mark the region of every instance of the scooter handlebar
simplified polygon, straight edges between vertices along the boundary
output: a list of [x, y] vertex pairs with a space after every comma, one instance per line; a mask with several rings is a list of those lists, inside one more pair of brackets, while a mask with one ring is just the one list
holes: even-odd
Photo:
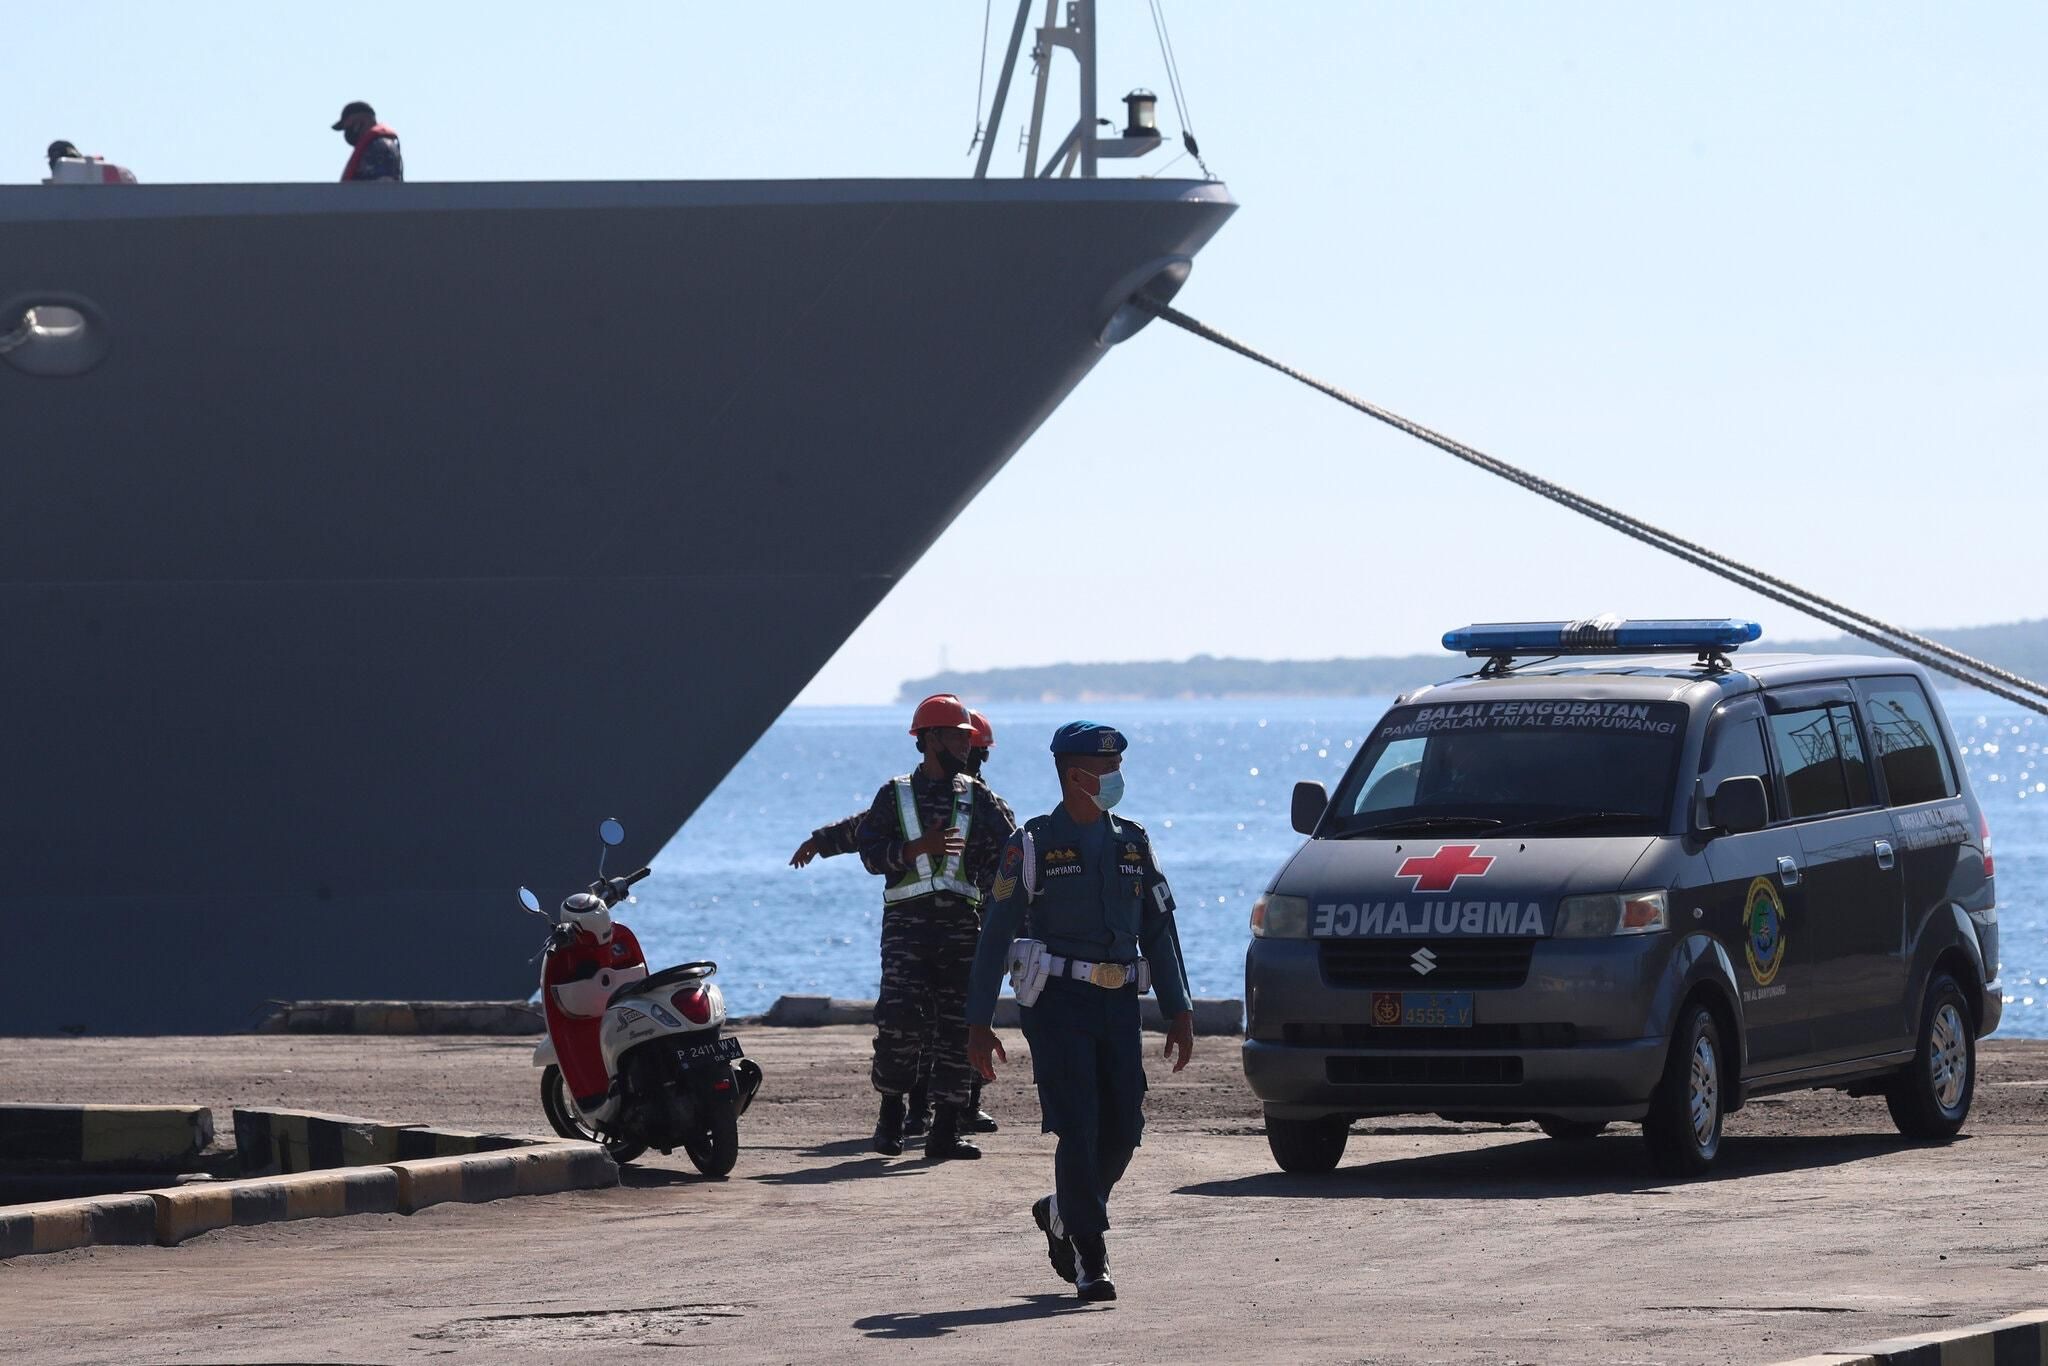
[[625, 899], [629, 888], [651, 874], [651, 867], [644, 867], [634, 873], [608, 879], [592, 884], [592, 892], [602, 897], [608, 906], [614, 906]]

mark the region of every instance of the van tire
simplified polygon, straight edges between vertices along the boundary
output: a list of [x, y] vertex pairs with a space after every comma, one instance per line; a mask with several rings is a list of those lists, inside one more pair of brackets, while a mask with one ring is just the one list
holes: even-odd
[[1673, 1034], [1665, 1068], [1642, 1123], [1653, 1166], [1671, 1176], [1699, 1176], [1710, 1170], [1719, 1154], [1722, 1139], [1728, 1071], [1720, 1030], [1709, 1008], [1695, 1000], [1685, 1005]]
[[1588, 1121], [1553, 1118], [1541, 1118], [1536, 1121], [1542, 1132], [1551, 1139], [1567, 1142], [1582, 1142], [1597, 1138], [1608, 1126], [1603, 1121]]
[[1914, 1060], [1891, 1080], [1885, 1091], [1889, 1111], [1901, 1134], [1916, 1141], [1945, 1142], [1953, 1138], [1965, 1122], [1973, 1099], [1976, 1074], [1974, 1023], [1968, 1000], [1954, 978], [1947, 972], [1936, 972], [1929, 980], [1918, 1031]]
[[1310, 1120], [1283, 1119], [1268, 1115], [1265, 1120], [1266, 1136], [1275, 1161], [1283, 1171], [1301, 1174], [1330, 1172], [1337, 1167], [1343, 1155], [1348, 1138], [1349, 1120], [1346, 1116], [1327, 1116]]

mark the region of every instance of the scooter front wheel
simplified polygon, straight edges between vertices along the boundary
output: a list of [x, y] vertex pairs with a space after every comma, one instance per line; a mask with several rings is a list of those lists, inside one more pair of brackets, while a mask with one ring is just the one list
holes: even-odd
[[646, 1145], [633, 1143], [600, 1133], [582, 1119], [559, 1066], [551, 1064], [544, 1068], [541, 1084], [541, 1105], [550, 1125], [559, 1136], [597, 1143], [620, 1165], [629, 1163], [645, 1153]]

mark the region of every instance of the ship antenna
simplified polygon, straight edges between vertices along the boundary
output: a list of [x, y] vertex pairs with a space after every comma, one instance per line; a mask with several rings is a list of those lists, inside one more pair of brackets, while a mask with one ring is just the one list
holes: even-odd
[[984, 23], [978, 72], [975, 130], [970, 140], [969, 154], [984, 140], [987, 131], [982, 119], [984, 104], [987, 47], [993, 0], [985, 0]]
[[[1044, 0], [1044, 16], [1029, 51], [1035, 65], [1035, 88], [1025, 141], [1024, 178], [1096, 177], [1099, 159], [1140, 157], [1157, 149], [1162, 141], [1152, 121], [1152, 94], [1136, 89], [1124, 100], [1130, 107], [1129, 120], [1121, 134], [1104, 135], [1097, 129], [1112, 123], [1098, 115], [1095, 14], [1098, 0], [1064, 0], [1064, 16], [1061, 0]], [[1073, 54], [1078, 66], [1078, 106], [1075, 124], [1052, 148], [1041, 169], [1040, 154], [1044, 141], [1046, 107], [1054, 53], [1061, 48]], [[1018, 0], [1012, 31], [986, 127], [993, 130], [1001, 125], [1024, 40], [1033, 0]], [[977, 134], [980, 150], [974, 178], [987, 179], [995, 138]]]

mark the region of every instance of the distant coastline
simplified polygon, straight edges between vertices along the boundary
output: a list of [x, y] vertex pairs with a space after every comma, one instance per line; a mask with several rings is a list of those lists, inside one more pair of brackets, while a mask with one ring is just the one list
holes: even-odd
[[[1272, 661], [1198, 655], [1182, 661], [1071, 663], [971, 671], [945, 671], [902, 683], [898, 702], [910, 702], [934, 692], [955, 692], [970, 703], [1076, 702], [1297, 697], [1385, 696], [1458, 673], [1459, 657], [1442, 652], [1404, 656]], [[1991, 626], [1921, 630], [1917, 633], [2027, 677], [2048, 679], [2048, 618]], [[1764, 652], [1804, 652], [1879, 655], [1887, 652], [1851, 637], [1781, 642], [1767, 635], [1755, 649]]]

